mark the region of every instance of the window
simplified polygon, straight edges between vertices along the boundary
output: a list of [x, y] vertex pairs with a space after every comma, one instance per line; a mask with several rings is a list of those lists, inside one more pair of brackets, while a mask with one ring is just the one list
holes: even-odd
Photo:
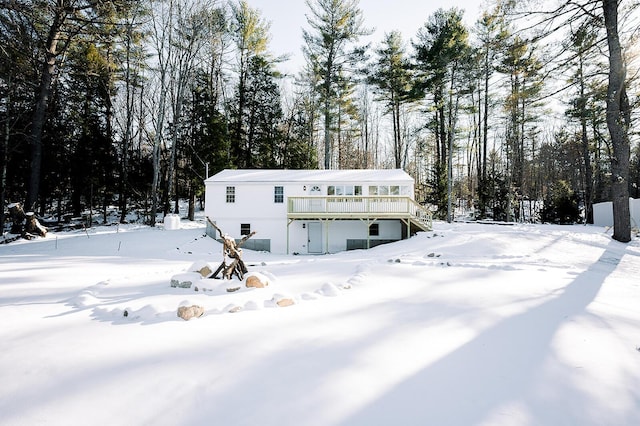
[[404, 185], [403, 186], [395, 185], [387, 186], [389, 185], [380, 185], [378, 186], [369, 186], [369, 195], [373, 196], [377, 195], [381, 195], [388, 196], [386, 195], [399, 196], [409, 196], [410, 192], [409, 187]]
[[336, 186], [330, 185], [332, 186], [328, 186], [328, 195], [342, 196], [346, 195], [347, 196], [354, 196], [354, 195], [358, 196], [362, 195], [362, 186], [358, 185], [354, 186], [355, 185], [334, 185]]
[[249, 224], [243, 223], [241, 224], [240, 235], [249, 235], [251, 232], [251, 225]]
[[235, 187], [231, 186], [227, 186], [229, 187], [226, 187], [226, 202], [229, 203], [235, 203]]
[[274, 189], [274, 203], [283, 203], [284, 199], [284, 190], [283, 186], [275, 186]]
[[321, 194], [322, 190], [320, 186], [314, 185], [312, 187], [311, 185], [310, 192], [312, 194]]
[[379, 225], [378, 223], [374, 223], [369, 226], [369, 236], [379, 236]]

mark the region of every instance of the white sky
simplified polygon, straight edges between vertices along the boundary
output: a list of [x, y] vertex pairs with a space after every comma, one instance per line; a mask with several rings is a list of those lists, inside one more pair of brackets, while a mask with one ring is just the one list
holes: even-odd
[[[486, 2], [479, 0], [398, 0], [391, 2], [379, 0], [360, 0], [359, 4], [364, 16], [365, 27], [376, 29], [370, 39], [373, 45], [377, 45], [383, 38], [384, 34], [396, 29], [402, 32], [404, 41], [408, 43], [434, 12], [440, 8], [447, 9], [455, 7], [465, 10], [464, 18], [468, 26], [472, 26], [479, 16], [481, 6]], [[252, 8], [260, 10], [263, 18], [271, 24], [270, 32], [272, 37], [270, 47], [271, 52], [276, 55], [290, 54], [291, 59], [280, 67], [282, 71], [297, 73], [301, 67], [303, 59], [301, 54], [302, 38], [302, 28], [308, 28], [307, 21], [305, 16], [309, 11], [304, 0], [246, 0]]]

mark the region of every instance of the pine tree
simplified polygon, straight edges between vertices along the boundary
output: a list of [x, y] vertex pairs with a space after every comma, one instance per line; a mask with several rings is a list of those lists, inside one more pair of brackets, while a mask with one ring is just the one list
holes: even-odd
[[370, 33], [363, 25], [362, 13], [359, 7], [359, 0], [314, 0], [305, 0], [310, 12], [307, 19], [312, 31], [303, 30], [303, 36], [305, 43], [303, 51], [310, 70], [317, 78], [318, 85], [317, 90], [320, 96], [323, 119], [324, 143], [324, 169], [332, 169], [332, 135], [335, 129], [335, 116], [338, 110], [338, 103], [340, 87], [345, 85], [340, 79], [350, 79], [349, 73], [361, 57], [362, 51], [357, 49], [349, 49], [350, 44], [357, 42], [359, 38]]
[[375, 86], [378, 99], [384, 103], [387, 113], [391, 113], [393, 136], [393, 144], [394, 164], [395, 168], [402, 168], [404, 160], [406, 159], [407, 143], [404, 139], [401, 127], [401, 106], [413, 100], [411, 88], [412, 78], [409, 61], [406, 55], [400, 32], [395, 31], [386, 35], [381, 46], [376, 51], [377, 59], [368, 81]]
[[[460, 96], [462, 92], [458, 79], [462, 73], [462, 69], [469, 63], [470, 53], [467, 30], [462, 20], [462, 11], [454, 8], [447, 10], [439, 9], [429, 19], [419, 31], [414, 47], [416, 51], [416, 65], [420, 72], [418, 89], [425, 95], [429, 94], [431, 98], [433, 115], [429, 126], [435, 137], [436, 157], [435, 161], [436, 167], [434, 176], [446, 180], [434, 186], [434, 190], [439, 191], [446, 187], [448, 192], [445, 196], [437, 195], [436, 200], [447, 200], [446, 205], [439, 204], [438, 209], [447, 211], [447, 220], [452, 221], [452, 155], [458, 117]], [[441, 170], [447, 170], [446, 176]]]

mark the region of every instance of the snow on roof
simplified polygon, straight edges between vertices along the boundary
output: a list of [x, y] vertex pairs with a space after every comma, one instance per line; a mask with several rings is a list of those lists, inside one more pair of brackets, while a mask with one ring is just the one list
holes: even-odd
[[238, 170], [226, 169], [207, 179], [206, 182], [302, 182], [306, 183], [315, 182], [325, 183], [330, 182], [378, 182], [382, 181], [407, 182], [413, 182], [413, 178], [401, 169], [364, 169], [342, 170], [300, 170], [266, 169], [240, 169]]

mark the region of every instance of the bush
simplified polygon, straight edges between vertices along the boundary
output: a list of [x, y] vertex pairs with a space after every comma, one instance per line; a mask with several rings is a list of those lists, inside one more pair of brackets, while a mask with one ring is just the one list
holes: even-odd
[[580, 213], [578, 205], [578, 197], [566, 181], [562, 180], [555, 183], [547, 195], [541, 215], [542, 221], [547, 223], [570, 224], [578, 222]]

